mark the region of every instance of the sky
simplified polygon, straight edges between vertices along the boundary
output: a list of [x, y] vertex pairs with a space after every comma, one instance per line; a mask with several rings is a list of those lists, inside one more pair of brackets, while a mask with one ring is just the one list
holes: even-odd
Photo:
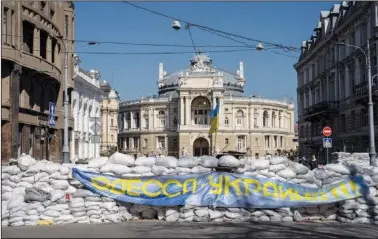
[[[134, 4], [193, 23], [267, 42], [271, 42], [291, 46], [300, 47], [302, 41], [310, 38], [319, 19], [320, 11], [330, 9], [335, 2], [134, 2]], [[101, 79], [106, 81], [121, 94], [121, 100], [132, 100], [151, 95], [157, 94], [157, 84], [159, 63], [164, 63], [164, 69], [167, 73], [185, 69], [194, 53], [169, 55], [95, 55], [85, 54], [79, 52], [193, 52], [193, 48], [137, 46], [116, 44], [85, 45], [81, 42], [75, 42], [75, 50], [81, 58], [80, 67], [86, 70], [95, 69], [100, 71]], [[172, 20], [133, 7], [121, 2], [75, 2], [75, 39], [79, 40], [161, 44], [192, 45], [189, 33], [182, 23], [182, 29], [178, 31], [172, 29]], [[269, 51], [241, 51], [237, 52], [208, 53], [215, 67], [237, 73], [240, 61], [244, 61], [244, 72], [246, 80], [245, 95], [258, 94], [265, 98], [279, 99], [292, 98], [296, 103], [296, 89], [297, 75], [293, 66], [298, 59], [276, 54]], [[240, 44], [196, 28], [192, 26], [191, 31], [195, 45], [222, 45], [235, 46]], [[201, 51], [221, 51], [223, 48], [210, 48], [202, 47]], [[298, 57], [300, 53], [277, 51], [289, 55]], [[245, 41], [254, 46], [257, 42]]]

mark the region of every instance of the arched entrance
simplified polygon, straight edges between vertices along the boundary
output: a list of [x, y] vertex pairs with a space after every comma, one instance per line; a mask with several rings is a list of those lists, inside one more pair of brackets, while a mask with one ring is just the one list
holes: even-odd
[[196, 156], [209, 155], [209, 143], [206, 139], [201, 137], [202, 138], [197, 138], [193, 143], [193, 156]]

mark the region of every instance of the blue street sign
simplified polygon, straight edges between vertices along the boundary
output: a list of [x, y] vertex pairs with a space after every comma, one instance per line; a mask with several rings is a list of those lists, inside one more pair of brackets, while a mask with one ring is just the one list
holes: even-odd
[[332, 138], [330, 138], [326, 137], [328, 138], [323, 138], [323, 148], [332, 148]]
[[48, 122], [49, 126], [55, 126], [56, 122], [55, 123], [56, 108], [56, 104], [52, 102], [49, 102], [49, 115], [48, 120], [49, 118]]

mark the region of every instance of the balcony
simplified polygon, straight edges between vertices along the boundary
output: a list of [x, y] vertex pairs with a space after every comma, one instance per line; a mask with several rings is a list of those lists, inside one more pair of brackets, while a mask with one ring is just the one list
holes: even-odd
[[[358, 104], [366, 105], [368, 102], [368, 81], [365, 81], [359, 84], [354, 87], [354, 92], [355, 102]], [[373, 82], [372, 93], [373, 97], [373, 100], [378, 100], [378, 80], [377, 77]]]
[[314, 121], [318, 120], [322, 118], [327, 118], [334, 114], [338, 112], [339, 101], [323, 101], [311, 106], [304, 110], [304, 120], [307, 121]]

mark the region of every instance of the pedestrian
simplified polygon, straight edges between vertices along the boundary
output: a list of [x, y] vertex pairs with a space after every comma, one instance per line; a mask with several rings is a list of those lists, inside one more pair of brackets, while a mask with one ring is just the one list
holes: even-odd
[[309, 163], [310, 169], [313, 170], [316, 168], [317, 168], [318, 164], [317, 160], [315, 156], [316, 155], [312, 155], [312, 159]]

